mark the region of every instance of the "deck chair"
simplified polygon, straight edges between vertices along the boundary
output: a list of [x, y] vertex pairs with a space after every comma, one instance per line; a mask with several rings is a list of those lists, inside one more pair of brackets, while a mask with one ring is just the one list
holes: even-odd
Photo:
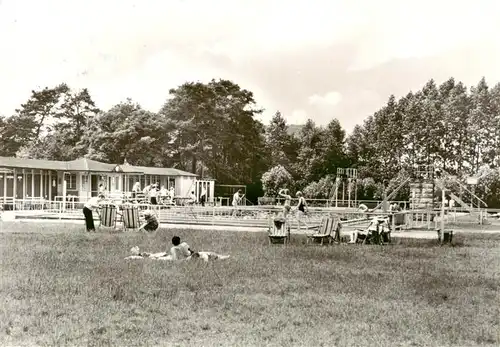
[[121, 215], [122, 217], [122, 222], [124, 231], [130, 230], [130, 229], [138, 231], [140, 226], [139, 209], [137, 206], [123, 206]]
[[311, 235], [308, 235], [307, 240], [307, 244], [311, 241], [317, 241], [317, 240], [321, 241], [321, 245], [323, 245], [325, 240], [330, 244], [339, 237], [340, 227], [340, 219], [337, 217], [327, 216], [329, 217], [323, 217], [319, 226], [317, 232]]
[[117, 218], [117, 209], [116, 205], [110, 204], [104, 204], [100, 206], [98, 216], [99, 214], [99, 224], [98, 228], [101, 229], [102, 227], [111, 228], [116, 228]]
[[290, 241], [290, 229], [289, 224], [286, 218], [282, 217], [278, 217], [276, 218], [270, 218], [269, 221], [269, 231], [268, 229], [269, 244], [280, 244], [287, 245]]

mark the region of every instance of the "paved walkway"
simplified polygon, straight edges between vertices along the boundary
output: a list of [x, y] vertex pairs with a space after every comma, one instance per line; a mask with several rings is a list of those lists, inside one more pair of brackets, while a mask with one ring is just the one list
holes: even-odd
[[[167, 229], [209, 230], [220, 231], [251, 232], [267, 232], [267, 228], [257, 227], [253, 227], [205, 225], [173, 224], [167, 223], [161, 223], [160, 227]], [[4, 227], [3, 223], [24, 223], [55, 224], [74, 224], [81, 225], [83, 230], [84, 224], [83, 220], [59, 220], [37, 219], [17, 219], [14, 221], [6, 222], [0, 221], [0, 232], [9, 233], [9, 227]], [[392, 237], [399, 238], [437, 239], [437, 232], [431, 229], [431, 230], [396, 231], [392, 233]], [[453, 229], [455, 234], [466, 233], [472, 233], [493, 234], [500, 233], [500, 227], [497, 229], [491, 229], [491, 228], [480, 230], [482, 229]], [[305, 234], [305, 232], [292, 229], [291, 234]]]

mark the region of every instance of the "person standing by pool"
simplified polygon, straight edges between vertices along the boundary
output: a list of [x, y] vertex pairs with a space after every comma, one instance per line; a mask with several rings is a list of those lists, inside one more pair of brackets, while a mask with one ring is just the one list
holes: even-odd
[[280, 189], [280, 192], [279, 190], [278, 194], [285, 199], [283, 207], [283, 213], [285, 218], [287, 218], [288, 215], [291, 210], [291, 202], [292, 198], [288, 193], [288, 189]]
[[133, 187], [132, 190], [132, 199], [136, 199], [137, 195], [137, 194], [141, 192], [141, 186], [140, 182], [136, 182]]
[[158, 199], [157, 198], [159, 193], [159, 189], [157, 185], [155, 184], [154, 183], [151, 187], [151, 188], [149, 191], [149, 199], [150, 204], [155, 205], [159, 204], [158, 203]]
[[170, 204], [174, 204], [175, 193], [175, 189], [172, 185], [169, 189], [168, 194], [168, 196], [170, 200]]
[[298, 227], [299, 232], [301, 230], [301, 226], [302, 222], [305, 226], [307, 231], [308, 227], [309, 229], [308, 223], [304, 221], [304, 218], [306, 214], [307, 210], [307, 205], [306, 201], [301, 192], [302, 191], [297, 191], [296, 195], [298, 199], [298, 203], [296, 207], [296, 215]]
[[204, 208], [207, 198], [207, 190], [204, 188], [202, 188], [199, 201], [200, 199], [201, 206], [203, 206]]
[[236, 193], [233, 196], [232, 205], [234, 209], [232, 215], [235, 216], [238, 214], [238, 204], [239, 206], [242, 200], [243, 196], [243, 195], [240, 194], [242, 193], [241, 189], [238, 189]]

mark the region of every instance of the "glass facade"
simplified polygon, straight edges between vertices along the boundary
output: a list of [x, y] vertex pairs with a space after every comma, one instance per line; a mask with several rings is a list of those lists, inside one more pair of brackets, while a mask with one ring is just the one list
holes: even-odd
[[130, 196], [132, 188], [136, 182], [141, 182], [141, 190], [148, 185], [157, 183], [167, 189], [174, 188], [176, 195], [188, 196], [188, 190], [196, 190], [198, 196], [202, 190], [207, 190], [207, 196], [211, 197], [208, 181], [196, 186], [194, 184], [194, 177], [184, 176], [150, 175], [145, 174], [112, 172], [108, 173], [76, 172], [69, 172], [42, 169], [0, 168], [0, 201], [13, 198], [21, 199], [44, 198], [50, 200], [61, 199], [63, 193], [64, 181], [66, 181], [66, 195], [83, 199], [87, 199], [98, 194], [99, 184], [104, 183], [106, 191], [113, 193], [122, 193]]

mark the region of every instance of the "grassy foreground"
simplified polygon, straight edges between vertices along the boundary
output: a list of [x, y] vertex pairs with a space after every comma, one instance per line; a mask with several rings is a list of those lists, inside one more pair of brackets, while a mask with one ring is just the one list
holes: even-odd
[[[160, 229], [156, 234], [83, 233], [83, 226], [4, 222], [2, 227], [10, 232], [0, 233], [2, 280], [0, 284], [0, 345], [5, 346], [271, 346], [450, 346], [498, 345], [500, 341], [499, 295], [500, 281], [500, 235], [458, 234], [452, 246], [437, 246], [435, 241], [396, 240], [393, 245], [383, 247], [363, 245], [306, 246], [302, 237], [293, 235], [293, 244], [286, 248], [279, 245], [269, 246], [265, 233], [222, 232]], [[156, 252], [164, 250], [174, 234], [181, 236], [195, 249], [231, 254], [232, 259], [208, 264], [197, 262], [176, 263], [150, 260], [123, 260], [132, 246], [138, 245], [142, 250]]]

